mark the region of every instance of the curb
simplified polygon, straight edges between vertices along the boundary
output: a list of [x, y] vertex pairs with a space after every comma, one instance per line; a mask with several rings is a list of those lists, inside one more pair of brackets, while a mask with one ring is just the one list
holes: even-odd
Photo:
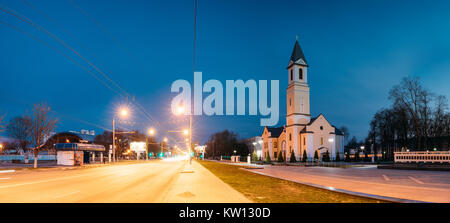
[[279, 179], [293, 182], [313, 187], [327, 190], [342, 193], [351, 195], [356, 196], [368, 198], [384, 201], [399, 203], [433, 203], [424, 201], [414, 200], [398, 198], [385, 196], [371, 194], [340, 189], [328, 186], [326, 186], [310, 183], [297, 180], [290, 180], [275, 176], [263, 173], [251, 171], [252, 170], [248, 169], [240, 168], [242, 169], [249, 172], [266, 176]]

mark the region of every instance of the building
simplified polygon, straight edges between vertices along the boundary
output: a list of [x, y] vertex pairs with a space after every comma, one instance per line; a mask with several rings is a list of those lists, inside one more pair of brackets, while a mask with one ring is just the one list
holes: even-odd
[[262, 135], [263, 145], [263, 157], [265, 160], [267, 155], [272, 160], [276, 160], [280, 152], [288, 162], [292, 152], [299, 161], [303, 156], [305, 150], [309, 161], [313, 160], [316, 150], [320, 159], [327, 150], [333, 161], [338, 153], [341, 159], [344, 157], [344, 137], [342, 133], [326, 119], [323, 113], [311, 119], [310, 108], [310, 88], [308, 84], [308, 65], [298, 41], [296, 41], [287, 69], [289, 83], [287, 89], [287, 106], [286, 125], [279, 127], [265, 127]]

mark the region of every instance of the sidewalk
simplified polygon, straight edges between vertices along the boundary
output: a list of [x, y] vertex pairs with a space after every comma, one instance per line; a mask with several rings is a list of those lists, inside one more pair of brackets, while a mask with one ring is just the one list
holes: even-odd
[[392, 170], [382, 170], [374, 168], [351, 168], [345, 169], [337, 168], [315, 167], [278, 167], [270, 166], [263, 169], [247, 169], [248, 171], [260, 174], [312, 186], [335, 191], [356, 195], [398, 202], [432, 202], [445, 203], [450, 202], [450, 184], [447, 182], [450, 176], [448, 172], [434, 173], [434, 177], [427, 173], [406, 171]]
[[194, 159], [190, 165], [188, 161], [181, 172], [168, 186], [169, 190], [159, 198], [157, 202], [168, 203], [250, 203], [252, 202], [243, 195], [221, 180], [197, 162]]

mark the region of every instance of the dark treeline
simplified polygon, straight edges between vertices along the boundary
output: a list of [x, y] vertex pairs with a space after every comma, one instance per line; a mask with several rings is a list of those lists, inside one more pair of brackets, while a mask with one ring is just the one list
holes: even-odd
[[398, 151], [405, 151], [444, 150], [449, 150], [450, 134], [450, 114], [448, 110], [448, 101], [446, 97], [441, 95], [436, 95], [426, 89], [422, 86], [418, 77], [404, 77], [400, 83], [392, 88], [389, 93], [389, 99], [393, 102], [390, 107], [379, 110], [373, 117], [370, 123], [370, 129], [366, 140], [366, 144], [373, 147], [375, 152], [384, 154], [386, 159], [393, 159], [393, 152]]
[[225, 130], [225, 131], [214, 133], [216, 134], [211, 135], [207, 143], [206, 152], [206, 157], [211, 158], [215, 157], [216, 158], [222, 156], [220, 155], [228, 156], [236, 154], [237, 155], [245, 156], [249, 155], [249, 149], [246, 143], [243, 142], [238, 139], [238, 134]]

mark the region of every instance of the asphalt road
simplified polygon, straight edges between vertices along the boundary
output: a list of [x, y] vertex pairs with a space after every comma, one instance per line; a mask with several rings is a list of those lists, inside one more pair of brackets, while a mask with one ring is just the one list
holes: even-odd
[[161, 160], [128, 164], [120, 164], [89, 168], [25, 170], [13, 172], [0, 172], [0, 202], [46, 202], [57, 203], [62, 202], [66, 203], [117, 202], [131, 202], [135, 203], [144, 202], [251, 202], [242, 195], [223, 182], [196, 162], [189, 164], [186, 160], [178, 161], [162, 161]]
[[303, 167], [287, 166], [265, 166], [264, 169], [250, 170], [254, 172], [293, 181], [309, 183], [351, 191], [375, 195], [404, 199], [429, 202], [450, 202], [450, 172], [446, 171], [429, 171], [407, 170], [377, 169], [375, 165], [350, 168]]

